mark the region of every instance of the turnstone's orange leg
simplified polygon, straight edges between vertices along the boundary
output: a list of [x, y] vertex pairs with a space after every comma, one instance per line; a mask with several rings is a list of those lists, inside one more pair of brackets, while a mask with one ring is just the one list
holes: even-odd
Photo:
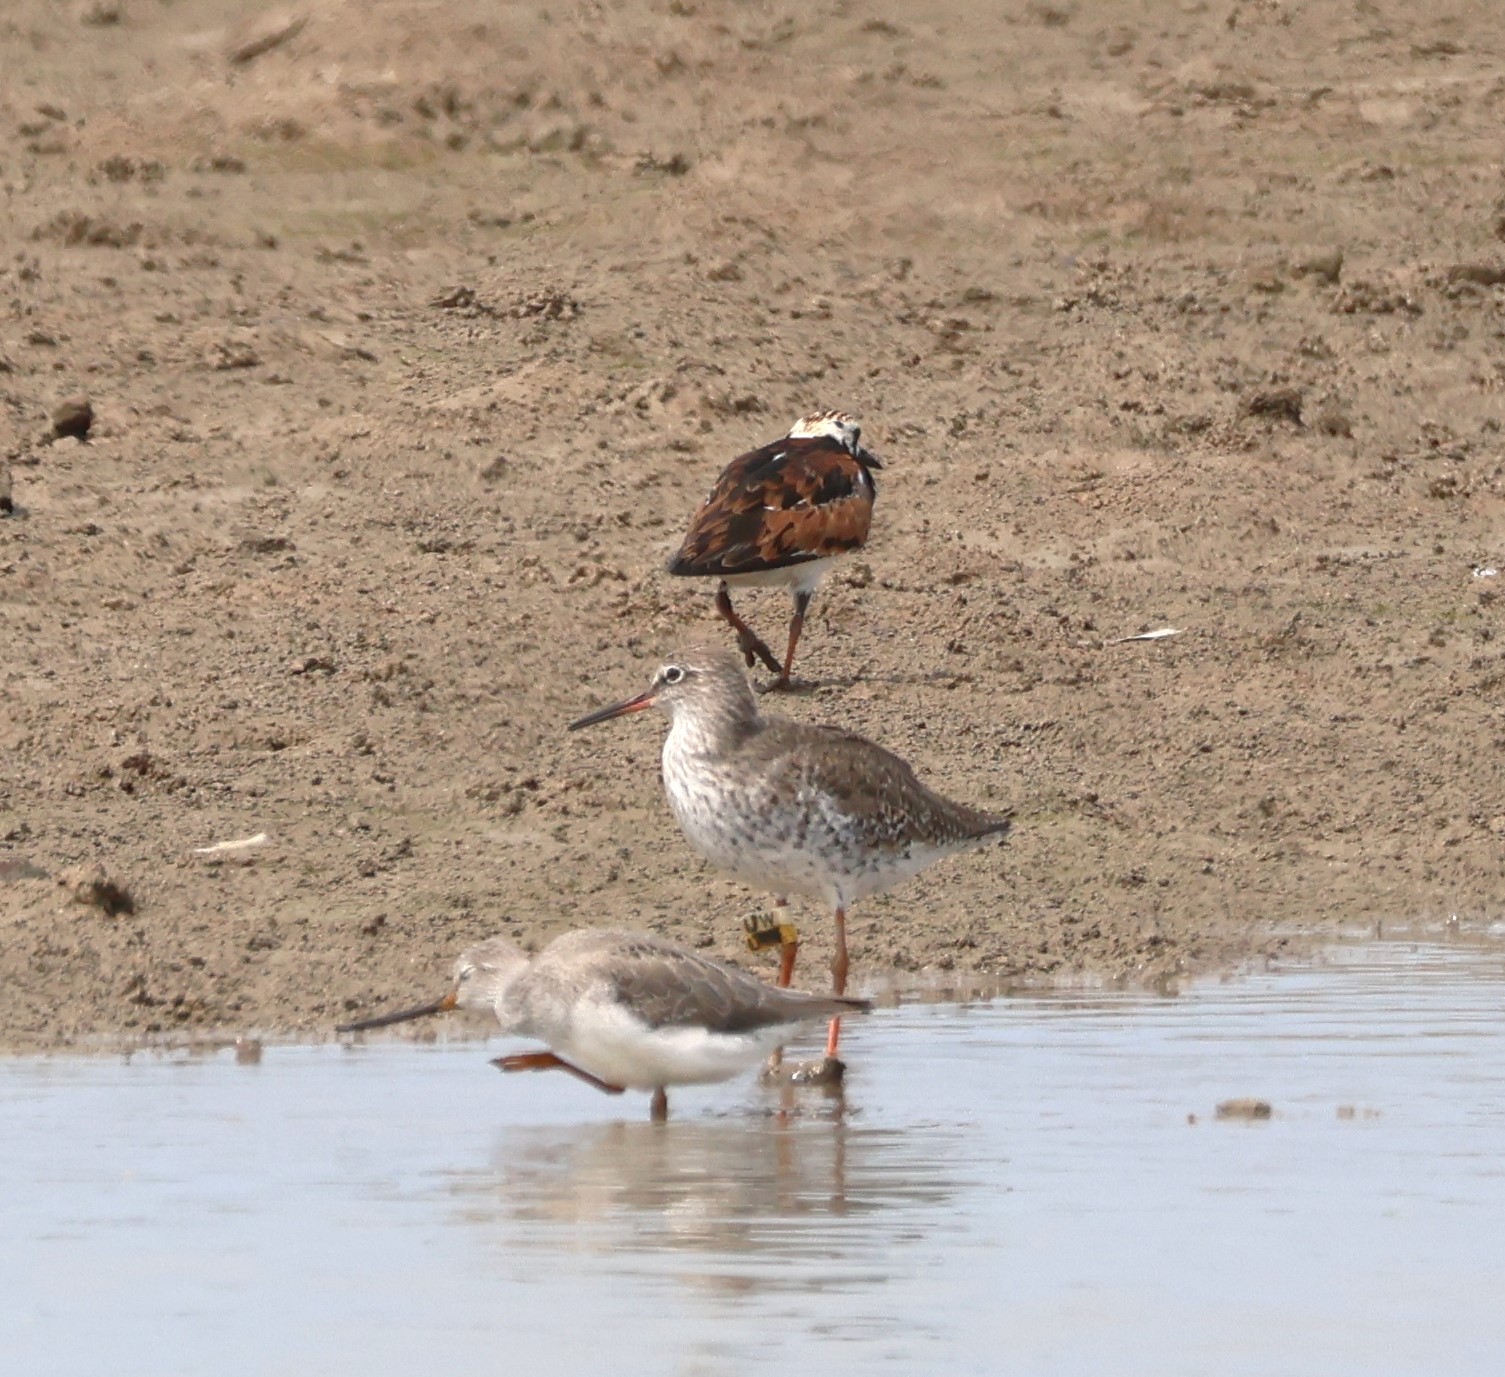
[[659, 1087], [654, 1090], [650, 1106], [650, 1117], [653, 1122], [665, 1122], [668, 1118], [668, 1101], [665, 1087]]
[[750, 669], [758, 658], [769, 671], [775, 674], [781, 674], [781, 667], [767, 646], [734, 610], [730, 599], [728, 585], [723, 580], [719, 585], [715, 603], [718, 613], [733, 627], [737, 634], [739, 647]]
[[493, 1059], [492, 1063], [505, 1072], [558, 1069], [568, 1072], [597, 1089], [612, 1095], [624, 1093], [624, 1087], [613, 1085], [598, 1078], [548, 1051], [507, 1055]]
[[[832, 962], [832, 989], [834, 994], [845, 995], [848, 970], [848, 959], [846, 942], [844, 909], [838, 908], [835, 913], [836, 944]], [[832, 1059], [837, 1057], [841, 1024], [840, 1016], [832, 1019], [829, 1026], [826, 1057]]]
[[791, 618], [785, 661], [776, 681], [771, 687], [776, 690], [789, 688], [792, 668], [796, 649], [812, 594], [806, 590], [794, 594], [794, 611]]

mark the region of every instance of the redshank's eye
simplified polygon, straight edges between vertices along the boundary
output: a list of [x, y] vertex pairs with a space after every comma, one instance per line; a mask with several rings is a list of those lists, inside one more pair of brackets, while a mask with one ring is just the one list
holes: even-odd
[[662, 671], [662, 680], [669, 685], [679, 684], [685, 677], [684, 669], [676, 665], [669, 665]]

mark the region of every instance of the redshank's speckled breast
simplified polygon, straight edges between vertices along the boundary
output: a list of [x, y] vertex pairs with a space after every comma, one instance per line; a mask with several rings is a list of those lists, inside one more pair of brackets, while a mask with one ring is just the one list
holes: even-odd
[[668, 799], [685, 836], [702, 855], [751, 886], [778, 894], [800, 894], [840, 909], [908, 878], [943, 856], [975, 847], [1009, 830], [1009, 820], [948, 801], [923, 785], [904, 761], [871, 741], [842, 731], [762, 715], [735, 658], [717, 650], [694, 660], [699, 683], [671, 703], [672, 724], [663, 749], [663, 779]]
[[[737, 657], [710, 645], [674, 655], [659, 668], [647, 692], [590, 713], [571, 724], [571, 731], [655, 707], [672, 722], [663, 752], [662, 775], [669, 801], [689, 842], [707, 858], [750, 884], [783, 897], [795, 893], [823, 899], [833, 911], [835, 944], [831, 964], [833, 994], [844, 996], [849, 965], [846, 941], [846, 908], [861, 897], [884, 890], [942, 857], [1008, 834], [1011, 820], [947, 800], [920, 782], [906, 762], [878, 745], [849, 732], [763, 716]], [[780, 923], [772, 930], [781, 950], [780, 985], [789, 984], [800, 942], [793, 925]], [[831, 1019], [823, 1068], [839, 1077], [840, 1015]], [[750, 935], [756, 947], [767, 945], [765, 930]]]

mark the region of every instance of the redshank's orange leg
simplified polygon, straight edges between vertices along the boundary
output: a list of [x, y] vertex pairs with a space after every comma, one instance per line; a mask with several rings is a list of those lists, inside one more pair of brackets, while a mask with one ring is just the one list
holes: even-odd
[[739, 648], [744, 655], [748, 668], [752, 667], [756, 659], [760, 659], [768, 670], [776, 675], [781, 673], [781, 668], [766, 645], [735, 611], [732, 605], [727, 584], [723, 581], [719, 585], [715, 603], [717, 611], [737, 632]]
[[[790, 940], [786, 935], [780, 945], [780, 962], [777, 984], [779, 988], [787, 988], [791, 985], [794, 968], [799, 946], [798, 939]], [[781, 1046], [770, 1053], [767, 1065], [769, 1071], [782, 1065], [783, 1050]], [[775, 909], [785, 909], [788, 905], [788, 898], [782, 896], [774, 898]], [[786, 923], [779, 923], [781, 934], [795, 933], [793, 926]]]
[[[797, 938], [793, 940], [786, 938], [780, 944], [780, 964], [777, 983], [780, 988], [787, 988], [791, 985], [794, 968], [799, 946]], [[788, 898], [780, 896], [774, 900], [776, 909], [785, 909], [788, 905]], [[791, 924], [780, 923], [781, 932], [792, 933], [796, 931]]]
[[794, 611], [791, 618], [786, 656], [783, 667], [775, 684], [771, 686], [776, 689], [789, 687], [796, 649], [812, 594], [807, 591], [794, 594]]
[[602, 1092], [615, 1095], [624, 1093], [624, 1087], [613, 1085], [598, 1078], [548, 1051], [506, 1055], [493, 1059], [493, 1063], [505, 1072], [560, 1069], [573, 1075]]
[[[835, 912], [835, 951], [832, 962], [832, 992], [837, 995], [845, 995], [848, 967], [844, 909], [838, 907]], [[835, 1058], [838, 1054], [841, 1020], [839, 1016], [832, 1019], [829, 1026], [826, 1053], [827, 1058]]]
[[652, 1122], [666, 1122], [668, 1118], [668, 1101], [665, 1087], [659, 1087], [654, 1090], [650, 1106], [650, 1117]]
[[798, 941], [781, 944], [781, 952], [780, 967], [777, 983], [780, 988], [789, 988], [792, 982], [792, 977], [799, 946]]

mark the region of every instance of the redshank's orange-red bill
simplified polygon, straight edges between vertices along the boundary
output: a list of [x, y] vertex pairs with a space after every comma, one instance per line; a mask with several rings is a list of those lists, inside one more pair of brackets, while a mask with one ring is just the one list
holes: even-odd
[[573, 731], [622, 716], [642, 711], [654, 706], [657, 694], [651, 689], [635, 697], [588, 714], [570, 723], [567, 730]]

